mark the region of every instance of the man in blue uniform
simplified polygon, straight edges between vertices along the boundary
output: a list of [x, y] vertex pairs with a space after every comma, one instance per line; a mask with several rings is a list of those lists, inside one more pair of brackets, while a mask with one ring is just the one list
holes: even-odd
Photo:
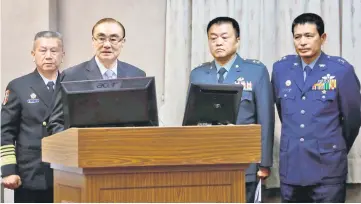
[[345, 187], [347, 172], [347, 155], [359, 131], [361, 122], [360, 109], [360, 84], [353, 67], [344, 58], [326, 55], [320, 48], [326, 39], [323, 20], [320, 16], [310, 13], [304, 13], [293, 20], [292, 30], [295, 49], [298, 55], [289, 55], [274, 63], [272, 79], [277, 108], [282, 125], [280, 148], [280, 169], [281, 195], [284, 202], [345, 202], [346, 191]]
[[259, 60], [247, 60], [240, 57], [237, 53], [237, 49], [239, 45], [240, 38], [239, 36], [240, 32], [239, 25], [236, 20], [228, 17], [218, 17], [209, 22], [207, 29], [210, 52], [214, 58], [214, 61], [202, 65], [191, 71], [190, 82], [208, 84], [216, 84], [220, 83], [229, 84], [242, 84], [244, 88], [241, 101], [239, 113], [237, 119], [237, 124], [261, 124], [262, 128], [262, 156], [260, 164], [251, 164], [246, 173], [246, 191], [247, 202], [253, 202], [257, 184], [257, 176], [265, 180], [269, 175], [273, 160], [272, 155], [273, 151], [274, 129], [274, 107], [272, 91], [269, 74], [267, 68]]

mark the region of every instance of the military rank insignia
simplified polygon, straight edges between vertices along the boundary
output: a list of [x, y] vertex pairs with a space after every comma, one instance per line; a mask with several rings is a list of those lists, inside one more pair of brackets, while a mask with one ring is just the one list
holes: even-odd
[[324, 75], [320, 81], [319, 79], [317, 83], [313, 85], [312, 90], [332, 90], [336, 89], [337, 85], [337, 80], [336, 82], [335, 76], [330, 76], [332, 75], [328, 74], [325, 77]]
[[241, 84], [243, 86], [243, 90], [246, 91], [251, 91], [253, 90], [252, 86], [252, 82], [250, 81], [244, 81], [246, 80], [242, 77], [239, 77], [235, 82], [235, 84]]
[[6, 105], [8, 101], [8, 99], [10, 92], [11, 91], [7, 90], [5, 92], [5, 96], [3, 101], [3, 105]]

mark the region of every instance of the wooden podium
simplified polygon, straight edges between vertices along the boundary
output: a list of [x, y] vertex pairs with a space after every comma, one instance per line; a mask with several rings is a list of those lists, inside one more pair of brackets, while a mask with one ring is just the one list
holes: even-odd
[[261, 146], [260, 138], [261, 130], [259, 125], [237, 125], [233, 126], [207, 126], [185, 127], [152, 127], [130, 128], [72, 128], [46, 138], [42, 139], [42, 161], [49, 162], [54, 170], [54, 202], [86, 202], [90, 203], [111, 202], [245, 202], [245, 177], [244, 172], [250, 162], [260, 162]]

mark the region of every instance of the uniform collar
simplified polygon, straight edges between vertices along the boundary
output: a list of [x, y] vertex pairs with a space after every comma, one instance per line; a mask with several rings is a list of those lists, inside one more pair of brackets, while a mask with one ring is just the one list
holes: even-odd
[[306, 64], [302, 59], [301, 57], [301, 61], [302, 65], [303, 71], [307, 65], [308, 66], [309, 66], [312, 70], [318, 60], [322, 54], [321, 52], [318, 57], [313, 61], [309, 64]]
[[55, 80], [51, 80], [48, 79], [44, 76], [38, 71], [39, 74], [43, 80], [46, 86], [50, 81], [51, 81], [54, 83], [54, 87], [55, 89], [56, 80], [57, 82], [58, 73], [57, 71]]
[[224, 66], [219, 65], [216, 61], [215, 62], [214, 60], [217, 71], [217, 74], [218, 72], [223, 66], [227, 71], [228, 73], [229, 71], [236, 60], [237, 58], [237, 54], [235, 54], [231, 60], [227, 62]]

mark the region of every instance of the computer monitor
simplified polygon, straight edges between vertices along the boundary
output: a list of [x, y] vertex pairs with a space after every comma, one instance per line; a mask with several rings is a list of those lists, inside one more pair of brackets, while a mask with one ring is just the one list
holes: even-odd
[[240, 84], [218, 84], [214, 85], [208, 84], [201, 84], [191, 83], [189, 89], [184, 117], [183, 122], [183, 126], [194, 125], [198, 125], [199, 123], [214, 124], [212, 125], [223, 124], [236, 124], [239, 108], [241, 101], [243, 86]]
[[158, 126], [158, 117], [155, 82], [154, 77], [141, 77], [137, 78], [123, 78], [108, 80], [93, 80], [61, 82], [63, 98], [63, 104], [65, 128], [78, 127], [118, 127], [141, 126]]

